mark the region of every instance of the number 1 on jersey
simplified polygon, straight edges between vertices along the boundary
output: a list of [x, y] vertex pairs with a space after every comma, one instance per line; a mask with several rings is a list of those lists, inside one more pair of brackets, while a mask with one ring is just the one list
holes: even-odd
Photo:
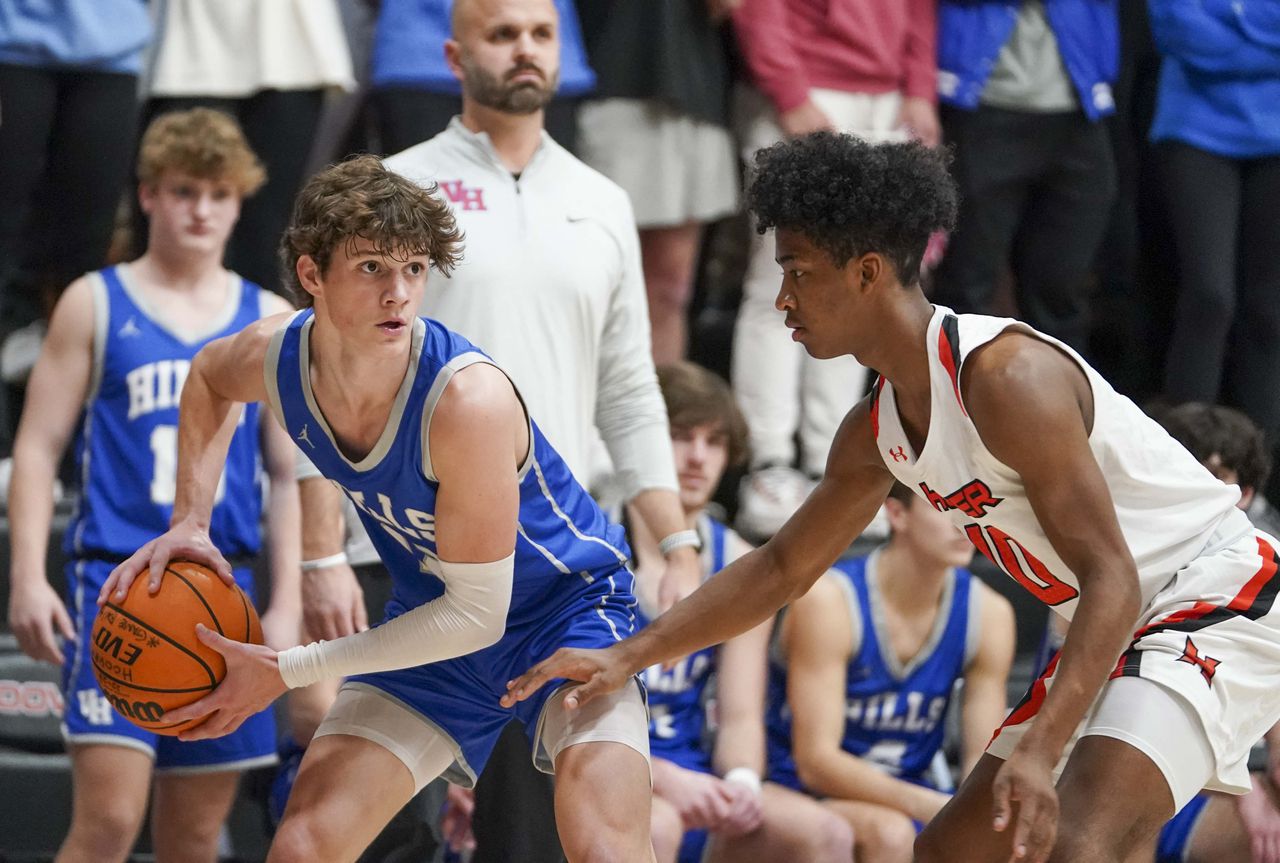
[[[153, 429], [149, 439], [153, 457], [153, 476], [150, 488], [151, 499], [154, 504], [170, 506], [174, 503], [176, 495], [177, 437], [177, 427], [173, 425], [157, 425]], [[215, 495], [215, 505], [222, 500], [225, 490], [225, 470], [220, 476]]]

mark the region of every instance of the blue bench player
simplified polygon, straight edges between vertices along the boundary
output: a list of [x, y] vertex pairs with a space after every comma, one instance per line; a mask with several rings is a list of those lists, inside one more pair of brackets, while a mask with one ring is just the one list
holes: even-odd
[[273, 861], [351, 860], [425, 783], [441, 775], [466, 786], [474, 783], [503, 727], [514, 716], [529, 729], [538, 765], [557, 772], [557, 826], [569, 859], [650, 860], [648, 747], [643, 697], [636, 682], [576, 712], [574, 688], [554, 688], [512, 710], [499, 703], [510, 678], [563, 645], [597, 647], [615, 643], [633, 631], [635, 601], [621, 528], [611, 526], [533, 424], [509, 379], [475, 346], [435, 322], [415, 317], [431, 265], [446, 273], [461, 255], [460, 238], [446, 203], [367, 156], [327, 169], [301, 191], [282, 247], [305, 309], [288, 317], [277, 317], [204, 349], [195, 359], [183, 397], [174, 528], [119, 567], [99, 598], [125, 588], [146, 568], [156, 590], [166, 561], [177, 555], [206, 561], [225, 574], [228, 566], [207, 532], [216, 474], [241, 402], [267, 401], [297, 446], [352, 499], [394, 581], [387, 621], [367, 631], [284, 651], [229, 642], [200, 628], [201, 637], [228, 657], [228, 676], [212, 695], [168, 716], [208, 717], [188, 738], [219, 737], [287, 690], [330, 677], [348, 677], [306, 753], [269, 857]]
[[[74, 792], [71, 825], [57, 858], [63, 861], [124, 861], [141, 829], [154, 770], [153, 841], [158, 860], [216, 861], [220, 828], [230, 809], [241, 770], [275, 761], [275, 725], [269, 713], [254, 714], [234, 735], [215, 741], [185, 742], [143, 731], [115, 712], [96, 682], [88, 655], [95, 597], [116, 564], [167, 528], [176, 492], [178, 401], [192, 360], [203, 345], [289, 307], [282, 299], [222, 268], [224, 249], [244, 198], [260, 185], [264, 174], [233, 120], [213, 111], [199, 109], [157, 118], [142, 140], [139, 164], [141, 206], [149, 218], [148, 252], [136, 261], [86, 275], [69, 286], [54, 312], [47, 341], [31, 378], [16, 444], [10, 507], [13, 551], [10, 623], [25, 653], [64, 666], [64, 733], [71, 757]], [[271, 566], [276, 585], [262, 625], [269, 643], [285, 646], [297, 643], [298, 504], [290, 441], [277, 426], [250, 410], [236, 426], [214, 496], [209, 532], [235, 563], [235, 580], [253, 596], [249, 560], [259, 553], [263, 461], [271, 478]], [[82, 493], [64, 538], [68, 595], [65, 606], [45, 578], [45, 557], [53, 506], [51, 490], [58, 465], [73, 432]]]
[[[651, 831], [658, 862], [803, 860], [809, 863], [848, 863], [852, 856], [852, 831], [842, 820], [804, 795], [772, 783], [763, 783], [765, 667], [771, 621], [721, 645], [697, 651], [669, 667], [653, 665], [642, 673], [649, 697], [649, 739], [653, 760], [654, 796]], [[728, 465], [746, 462], [747, 429], [727, 383], [708, 370], [686, 361], [659, 368], [658, 375], [670, 422], [672, 442], [686, 522], [702, 539], [702, 564], [708, 578], [750, 549], [743, 539], [705, 511]], [[659, 541], [629, 506], [626, 519], [640, 585], [656, 584], [665, 564]], [[658, 607], [657, 596], [641, 596], [641, 612]], [[714, 717], [715, 744], [708, 745]]]
[[977, 761], [1004, 712], [1006, 682], [1014, 648], [1014, 618], [1009, 603], [966, 570], [974, 549], [943, 515], [900, 483], [894, 485], [885, 506], [892, 530], [890, 542], [867, 557], [842, 560], [787, 612], [770, 657], [767, 727], [770, 781], [817, 795], [854, 827], [856, 859], [870, 863], [908, 863], [917, 830], [945, 805], [954, 787], [942, 750], [953, 693], [963, 680], [961, 751], [965, 773]]

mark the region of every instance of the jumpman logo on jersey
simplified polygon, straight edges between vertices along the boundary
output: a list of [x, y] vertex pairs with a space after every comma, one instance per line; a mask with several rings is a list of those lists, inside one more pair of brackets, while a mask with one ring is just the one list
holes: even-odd
[[299, 441], [304, 442], [314, 450], [315, 446], [309, 436], [308, 424], [304, 423], [302, 428], [296, 439]]
[[905, 446], [900, 446], [898, 447], [889, 449], [888, 452], [895, 462], [904, 462], [908, 460], [908, 458], [905, 453]]
[[117, 333], [117, 337], [124, 338], [135, 337], [141, 335], [141, 330], [137, 325], [133, 316], [130, 316]]
[[1176, 661], [1184, 662], [1197, 666], [1210, 688], [1217, 668], [1221, 661], [1205, 655], [1201, 655], [1198, 649], [1188, 635], [1183, 653]]

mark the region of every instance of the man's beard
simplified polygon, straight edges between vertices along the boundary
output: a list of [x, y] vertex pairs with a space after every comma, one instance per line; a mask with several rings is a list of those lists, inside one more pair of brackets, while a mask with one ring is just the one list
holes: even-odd
[[[559, 82], [559, 71], [540, 84], [525, 81], [514, 83], [508, 82], [469, 62], [462, 61], [465, 77], [464, 88], [468, 96], [483, 106], [505, 113], [520, 115], [531, 114], [544, 108], [554, 96]], [[512, 70], [510, 75], [530, 69], [542, 70], [529, 64]]]

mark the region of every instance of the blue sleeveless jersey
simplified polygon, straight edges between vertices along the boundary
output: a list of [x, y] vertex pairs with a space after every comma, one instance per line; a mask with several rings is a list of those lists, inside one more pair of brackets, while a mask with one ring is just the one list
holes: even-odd
[[[314, 316], [310, 309], [298, 312], [275, 334], [266, 361], [269, 398], [291, 437], [324, 476], [336, 482], [350, 498], [392, 578], [393, 594], [386, 611], [391, 618], [442, 595], [435, 538], [435, 507], [438, 484], [428, 465], [429, 419], [452, 374], [476, 362], [493, 362], [467, 340], [428, 318], [415, 320], [409, 365], [384, 432], [369, 454], [354, 464], [341, 453], [309, 387], [309, 338]], [[512, 597], [507, 620], [508, 629], [544, 619], [576, 604], [597, 579], [626, 578], [619, 594], [630, 602], [630, 576], [624, 565], [630, 555], [620, 526], [611, 525], [530, 419], [530, 453], [520, 470], [520, 497]]]
[[[707, 685], [715, 670], [716, 647], [708, 647], [683, 658], [672, 668], [664, 671], [660, 664], [645, 669], [642, 676], [648, 694], [650, 751], [653, 756], [665, 759], [686, 768], [707, 772], [711, 772], [711, 759], [704, 745], [706, 722], [704, 703]], [[700, 520], [699, 527], [708, 555], [706, 576], [710, 577], [725, 567], [727, 530], [723, 524], [705, 515]], [[640, 614], [641, 625], [647, 625], [649, 620]]]
[[[962, 677], [967, 658], [972, 577], [965, 569], [956, 569], [948, 579], [938, 619], [923, 649], [903, 668], [888, 654], [890, 642], [878, 612], [878, 597], [873, 597], [867, 562], [876, 560], [874, 556], [839, 562], [831, 575], [840, 579], [849, 602], [862, 621], [861, 644], [846, 674], [845, 728], [841, 748], [871, 762], [895, 777], [937, 788], [929, 768], [942, 747], [945, 731], [945, 718], [957, 680]], [[770, 658], [766, 722], [770, 780], [801, 790], [791, 750], [791, 714], [786, 701], [786, 665], [775, 652]]]
[[[145, 304], [117, 266], [90, 275], [95, 287], [94, 373], [75, 449], [81, 480], [80, 498], [64, 539], [64, 549], [71, 557], [125, 557], [168, 529], [175, 492], [179, 396], [193, 357], [207, 342], [235, 333], [260, 318], [260, 287], [240, 278], [224, 312], [200, 338], [188, 342], [146, 313]], [[214, 543], [226, 556], [251, 555], [259, 550], [262, 485], [257, 405], [248, 405], [232, 439], [209, 530]]]

